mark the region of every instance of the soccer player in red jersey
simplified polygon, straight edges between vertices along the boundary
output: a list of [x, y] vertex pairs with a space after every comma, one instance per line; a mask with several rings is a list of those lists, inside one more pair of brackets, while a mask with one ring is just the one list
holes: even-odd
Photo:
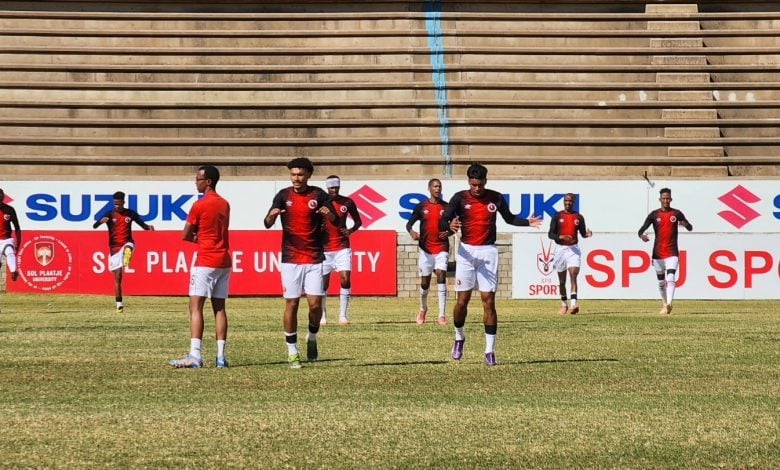
[[122, 281], [124, 268], [129, 267], [135, 247], [132, 235], [132, 223], [134, 222], [144, 229], [153, 231], [154, 227], [145, 223], [136, 211], [124, 207], [125, 201], [125, 192], [118, 191], [113, 194], [113, 208], [99, 217], [93, 225], [93, 229], [97, 228], [102, 224], [106, 224], [108, 229], [109, 247], [109, 270], [114, 274], [114, 285], [117, 313], [123, 313]]
[[21, 230], [16, 212], [14, 208], [5, 202], [5, 196], [4, 191], [0, 188], [0, 256], [4, 256], [9, 270], [11, 274], [11, 281], [17, 281], [18, 275], [16, 253], [21, 242]]
[[325, 191], [318, 187], [307, 185], [314, 170], [312, 162], [308, 158], [300, 157], [292, 160], [287, 164], [292, 185], [279, 191], [275, 196], [264, 221], [265, 228], [271, 228], [280, 216], [282, 225], [281, 270], [283, 293], [285, 300], [283, 323], [290, 367], [298, 370], [301, 366], [300, 357], [297, 346], [297, 314], [302, 292], [306, 295], [309, 308], [307, 346], [307, 358], [310, 363], [318, 359], [317, 338], [322, 314], [324, 249], [323, 244], [323, 217], [328, 218], [333, 224], [338, 221], [329, 197]]
[[[348, 312], [348, 307], [351, 295], [352, 250], [350, 246], [349, 237], [363, 225], [354, 200], [339, 194], [340, 188], [340, 178], [334, 174], [326, 178], [326, 187], [338, 220], [334, 224], [326, 218], [324, 222], [324, 233], [323, 291], [321, 324], [326, 324], [327, 318], [326, 300], [331, 274], [334, 270], [339, 273], [340, 281], [340, 302], [339, 325], [349, 325]], [[352, 227], [347, 228], [347, 218], [352, 218]]]
[[684, 226], [689, 232], [693, 229], [692, 225], [681, 211], [671, 207], [672, 196], [670, 188], [664, 188], [659, 191], [661, 207], [651, 212], [647, 217], [638, 232], [639, 237], [645, 242], [649, 241], [649, 237], [644, 232], [652, 225], [655, 235], [652, 254], [653, 264], [657, 275], [659, 291], [662, 301], [661, 314], [671, 314], [673, 300], [676, 284], [676, 276], [679, 263], [678, 234], [678, 226]]
[[498, 284], [498, 250], [495, 244], [497, 235], [496, 222], [498, 213], [509, 225], [540, 227], [543, 219], [533, 216], [529, 219], [517, 217], [511, 213], [502, 194], [485, 188], [488, 170], [480, 164], [471, 164], [467, 170], [469, 189], [458, 192], [450, 200], [439, 224], [439, 231], [462, 232], [456, 260], [455, 288], [457, 296], [453, 314], [453, 321], [455, 329], [455, 340], [451, 355], [454, 360], [461, 360], [465, 339], [464, 328], [468, 304], [475, 286], [480, 292], [483, 308], [483, 321], [486, 339], [485, 354], [485, 362], [489, 367], [497, 364], [494, 351], [497, 328], [497, 314], [495, 306], [495, 294]]
[[[446, 325], [446, 299], [447, 295], [446, 282], [446, 275], [449, 252], [449, 240], [446, 231], [439, 231], [439, 223], [448, 203], [441, 198], [442, 186], [441, 180], [433, 178], [428, 183], [429, 198], [417, 204], [413, 210], [411, 216], [406, 225], [406, 229], [412, 239], [419, 242], [418, 269], [421, 281], [420, 286], [420, 309], [416, 319], [417, 324], [421, 325], [425, 323], [428, 307], [428, 296], [432, 274], [436, 274], [439, 310], [438, 315], [438, 325]], [[413, 225], [419, 221], [419, 233], [412, 229]]]
[[215, 333], [217, 344], [217, 350], [215, 364], [217, 368], [227, 368], [226, 345], [228, 326], [226, 307], [232, 263], [229, 242], [230, 204], [215, 191], [221, 175], [215, 166], [207, 165], [199, 168], [195, 177], [196, 189], [204, 196], [195, 202], [189, 212], [182, 234], [182, 239], [198, 245], [196, 260], [190, 274], [189, 301], [190, 351], [188, 355], [180, 359], [171, 360], [169, 364], [176, 368], [199, 368], [203, 366], [201, 348], [204, 329], [203, 311], [206, 298], [210, 298], [215, 320]]
[[[587, 238], [592, 236], [591, 230], [587, 229], [584, 218], [581, 214], [573, 210], [575, 195], [568, 192], [564, 197], [564, 210], [558, 212], [551, 220], [548, 237], [558, 245], [553, 260], [553, 265], [558, 274], [562, 304], [560, 314], [577, 314], [579, 310], [577, 294], [578, 290], [577, 279], [580, 270], [581, 260], [581, 251], [578, 246], [578, 235]], [[566, 277], [567, 271], [571, 282], [571, 290], [570, 294], [571, 308], [567, 302]]]

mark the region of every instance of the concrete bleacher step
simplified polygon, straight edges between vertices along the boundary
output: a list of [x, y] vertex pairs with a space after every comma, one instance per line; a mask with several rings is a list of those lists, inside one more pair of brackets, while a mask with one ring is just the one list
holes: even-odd
[[695, 4], [648, 5], [644, 13], [609, 13], [611, 6], [580, 4], [577, 13], [537, 13], [524, 2], [503, 2], [498, 10], [481, 11], [450, 5], [441, 14], [441, 44], [447, 102], [436, 101], [442, 90], [434, 82], [424, 11], [319, 11], [314, 3], [300, 11], [280, 3], [275, 13], [0, 12], [0, 161], [58, 166], [65, 158], [98, 169], [97, 161], [130, 166], [140, 160], [151, 167], [180, 166], [217, 159], [250, 171], [302, 154], [333, 165], [385, 164], [402, 173], [399, 157], [414, 167], [418, 178], [426, 167], [442, 167], [442, 108], [447, 110], [447, 132], [453, 161], [463, 163], [480, 157], [500, 165], [594, 165], [619, 173], [621, 165], [655, 167], [668, 174], [685, 175], [684, 164], [716, 176], [737, 163], [749, 168], [777, 161], [780, 139], [776, 130], [780, 114], [780, 44], [777, 26], [780, 12], [698, 12]]

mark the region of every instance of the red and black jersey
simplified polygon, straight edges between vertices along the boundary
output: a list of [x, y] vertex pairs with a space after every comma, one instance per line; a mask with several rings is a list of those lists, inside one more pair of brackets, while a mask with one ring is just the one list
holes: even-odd
[[280, 190], [274, 198], [271, 209], [277, 208], [285, 211], [280, 214], [282, 227], [282, 263], [313, 264], [321, 263], [324, 259], [323, 238], [322, 233], [323, 217], [317, 210], [324, 205], [329, 205], [329, 197], [325, 191], [318, 187], [308, 186], [305, 191], [298, 193], [291, 187]]
[[480, 197], [473, 196], [468, 189], [456, 193], [450, 200], [440, 222], [439, 227], [441, 231], [448, 230], [450, 221], [457, 216], [461, 223], [461, 242], [470, 245], [493, 245], [496, 241], [496, 220], [499, 213], [508, 224], [519, 226], [529, 226], [529, 219], [515, 217], [510, 211], [502, 194], [492, 190], [486, 189]]
[[414, 223], [420, 220], [419, 231], [419, 247], [428, 254], [436, 254], [449, 251], [449, 238], [444, 238], [443, 240], [439, 239], [439, 223], [447, 206], [447, 201], [430, 202], [430, 200], [425, 200], [416, 205], [406, 226], [407, 232], [410, 232]]
[[[551, 220], [550, 227], [548, 233], [548, 237], [553, 240], [559, 245], [571, 246], [578, 244], [578, 233], [585, 237], [586, 233], [586, 227], [584, 217], [577, 212], [559, 211]], [[572, 241], [564, 241], [559, 238], [563, 235], [568, 235], [572, 237]]]
[[107, 223], [110, 253], [116, 253], [124, 244], [133, 242], [132, 235], [132, 222], [135, 222], [145, 230], [149, 230], [149, 226], [140, 218], [139, 214], [131, 209], [124, 208], [121, 212], [113, 209], [100, 216], [93, 226], [93, 228], [97, 228], [100, 224], [100, 220], [104, 217], [108, 218]]
[[17, 215], [14, 208], [9, 205], [0, 202], [0, 240], [12, 238], [14, 231], [12, 228], [12, 223], [17, 232], [20, 230]]
[[325, 252], [337, 251], [350, 247], [349, 236], [342, 233], [341, 229], [347, 227], [347, 218], [351, 217], [353, 221], [351, 229], [353, 232], [363, 225], [357, 207], [353, 200], [344, 196], [338, 195], [331, 200], [337, 217], [336, 221], [332, 222], [327, 218], [323, 217], [323, 246]]
[[655, 235], [652, 257], [654, 259], [663, 259], [675, 256], [679, 256], [678, 241], [678, 222], [687, 220], [682, 212], [676, 209], [670, 208], [665, 211], [658, 209], [651, 212], [638, 232], [640, 236], [652, 225]]

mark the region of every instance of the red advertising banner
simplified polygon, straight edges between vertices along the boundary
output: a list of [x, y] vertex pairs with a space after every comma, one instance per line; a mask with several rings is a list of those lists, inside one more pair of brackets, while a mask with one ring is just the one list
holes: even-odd
[[[18, 255], [20, 277], [13, 283], [8, 276], [7, 288], [9, 292], [44, 293], [98, 294], [113, 295], [113, 276], [108, 269], [108, 241], [106, 230], [84, 231], [26, 231]], [[195, 258], [196, 245], [181, 240], [181, 231], [139, 231], [133, 233], [136, 247], [130, 267], [124, 272], [122, 292], [126, 295], [187, 295], [190, 269]], [[230, 295], [281, 295], [280, 262], [281, 231], [246, 230], [242, 231], [231, 231], [231, 250], [233, 258], [233, 271], [230, 282]], [[396, 231], [359, 231], [350, 237], [353, 253], [352, 280], [352, 295], [397, 295]], [[328, 292], [337, 294], [339, 290], [338, 274], [333, 273]]]

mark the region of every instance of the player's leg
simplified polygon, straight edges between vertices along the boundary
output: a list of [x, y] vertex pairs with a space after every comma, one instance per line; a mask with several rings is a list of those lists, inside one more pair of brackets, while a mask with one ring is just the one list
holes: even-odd
[[352, 253], [351, 249], [347, 248], [339, 251], [337, 255], [336, 263], [340, 278], [340, 300], [339, 325], [349, 325], [348, 312], [349, 304], [351, 297], [351, 289]]
[[671, 257], [664, 260], [665, 267], [666, 295], [667, 302], [666, 303], [666, 313], [671, 315], [673, 301], [676, 287], [676, 281], [679, 264], [679, 257]]
[[[7, 267], [11, 275], [11, 280], [15, 282], [18, 278], [19, 273], [18, 272], [17, 260], [14, 245], [12, 241], [3, 246], [2, 253], [6, 260]], [[0, 262], [0, 268], [2, 265]]]
[[485, 335], [485, 363], [489, 366], [493, 366], [497, 364], [495, 356], [495, 343], [497, 335], [497, 312], [495, 306], [495, 292], [486, 292], [480, 291], [483, 308], [483, 320]]
[[312, 362], [318, 360], [317, 334], [319, 330], [322, 313], [322, 299], [324, 293], [321, 282], [323, 269], [322, 264], [317, 264], [313, 265], [307, 265], [304, 270], [304, 282], [303, 289], [306, 295], [309, 309], [308, 316], [307, 357], [308, 361]]
[[434, 257], [430, 254], [420, 249], [418, 259], [418, 270], [420, 277], [420, 288], [419, 292], [420, 308], [416, 320], [417, 324], [421, 325], [425, 323], [428, 307], [428, 297], [432, 273], [433, 273], [435, 262]]
[[123, 297], [122, 290], [123, 268], [121, 267], [113, 272], [114, 280], [114, 285], [115, 297], [117, 313], [123, 313]]
[[498, 285], [498, 249], [494, 247], [483, 247], [477, 253], [478, 264], [476, 265], [477, 271], [477, 287], [480, 292], [483, 308], [483, 322], [485, 334], [485, 363], [489, 366], [493, 366], [497, 364], [495, 356], [495, 344], [497, 333], [497, 314], [495, 306], [495, 295]]
[[665, 271], [666, 271], [664, 260], [657, 259], [653, 259], [653, 266], [656, 273], [658, 284], [659, 293], [662, 301], [662, 307], [659, 313], [663, 314], [667, 314], [667, 302], [666, 281], [665, 279], [666, 275]]
[[559, 287], [561, 302], [561, 306], [559, 312], [561, 314], [566, 314], [569, 308], [567, 296], [566, 279], [566, 267], [564, 257], [564, 252], [568, 249], [564, 246], [558, 246], [555, 253], [552, 264], [553, 268], [557, 273], [559, 281]]
[[175, 368], [200, 368], [203, 364], [201, 351], [203, 332], [203, 307], [205, 303], [205, 299], [211, 295], [210, 268], [198, 267], [194, 267], [191, 272], [190, 276], [189, 299], [188, 305], [189, 315], [190, 349], [188, 354], [182, 358], [169, 361], [170, 365]]
[[578, 266], [572, 266], [568, 268], [568, 272], [569, 276], [571, 289], [570, 296], [571, 302], [571, 306], [568, 312], [570, 314], [575, 314], [579, 313], [578, 296], [578, 287], [577, 280], [580, 269]]
[[297, 327], [298, 325], [297, 316], [301, 294], [303, 288], [304, 272], [304, 265], [298, 265], [290, 263], [282, 263], [281, 268], [283, 291], [283, 296], [285, 300], [285, 305], [283, 315], [283, 325], [289, 365], [292, 369], [297, 369], [301, 367], [300, 358], [297, 345]]
[[447, 292], [446, 275], [448, 259], [448, 253], [445, 251], [435, 255], [435, 259], [434, 272], [436, 276], [439, 309], [437, 321], [439, 325], [446, 325], [446, 306]]
[[351, 298], [351, 270], [344, 270], [339, 273], [341, 286], [340, 293], [340, 301], [339, 324], [343, 326], [350, 324], [348, 313], [349, 305]]
[[335, 252], [325, 252], [325, 258], [322, 264], [323, 270], [323, 276], [322, 280], [323, 290], [323, 294], [321, 304], [322, 313], [320, 321], [321, 326], [327, 324], [327, 309], [326, 305], [327, 301], [327, 292], [329, 288], [331, 274], [335, 269]]
[[228, 296], [228, 289], [230, 274], [230, 268], [225, 269], [221, 269], [212, 294], [211, 301], [212, 308], [215, 320], [215, 336], [217, 344], [217, 350], [215, 362], [217, 368], [228, 368], [228, 363], [226, 353], [228, 325], [228, 319], [226, 309], [226, 300]]
[[468, 304], [471, 298], [472, 292], [476, 284], [476, 270], [473, 263], [473, 257], [470, 252], [470, 248], [461, 243], [458, 248], [456, 260], [455, 284], [456, 300], [453, 310], [453, 324], [455, 332], [455, 338], [452, 350], [452, 358], [459, 361], [462, 357], [465, 340], [465, 336], [464, 327], [468, 311], [467, 310]]

